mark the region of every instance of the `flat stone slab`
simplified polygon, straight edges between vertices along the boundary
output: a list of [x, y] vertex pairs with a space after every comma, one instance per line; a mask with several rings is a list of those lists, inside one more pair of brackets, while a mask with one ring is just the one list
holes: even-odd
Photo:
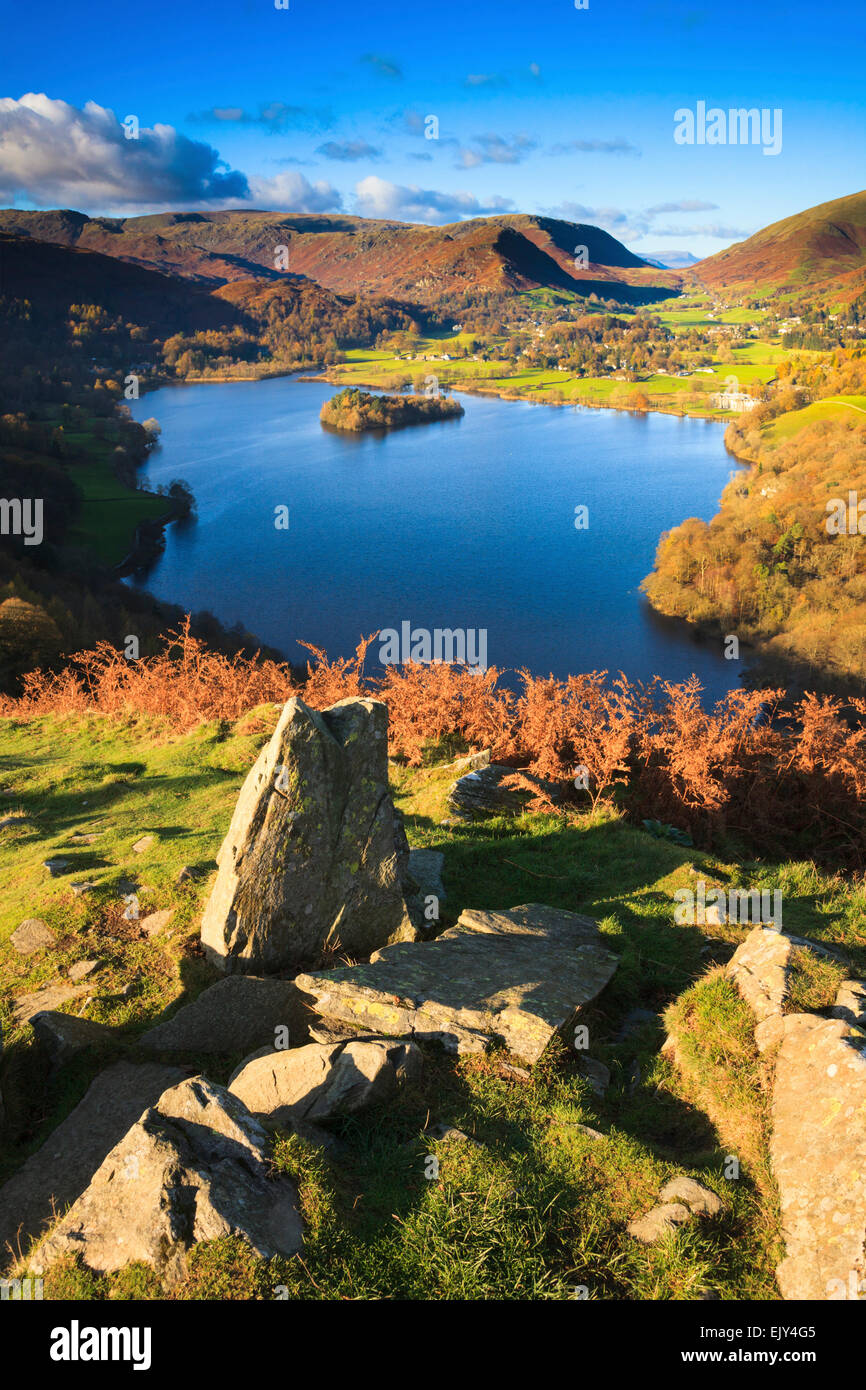
[[283, 1027], [289, 1031], [285, 1046], [295, 1047], [306, 1042], [308, 1037], [308, 1020], [313, 1019], [312, 1000], [304, 996], [293, 981], [238, 975], [227, 977], [210, 986], [166, 1021], [157, 1024], [142, 1036], [138, 1045], [151, 1051], [184, 1051], [210, 1053], [226, 1053], [241, 1050], [248, 1052], [267, 1046], [273, 1048], [277, 1045], [276, 1028]]
[[0, 1268], [8, 1265], [51, 1220], [84, 1192], [99, 1166], [111, 1150], [148, 1107], [154, 1104], [163, 1092], [183, 1079], [184, 1074], [179, 1068], [150, 1063], [138, 1065], [122, 1062], [112, 1065], [98, 1075], [78, 1105], [42, 1145], [0, 1189]]
[[150, 913], [140, 920], [140, 927], [143, 933], [149, 937], [153, 937], [165, 929], [173, 916], [173, 909], [164, 909]]
[[12, 1014], [14, 1023], [19, 1026], [30, 1021], [37, 1013], [56, 1010], [60, 1006], [81, 995], [91, 991], [91, 986], [86, 984], [69, 985], [59, 984], [48, 986], [36, 992], [18, 997], [13, 1001]]
[[754, 1013], [759, 1023], [764, 1022], [773, 1015], [781, 1014], [788, 989], [788, 969], [793, 948], [792, 938], [780, 932], [757, 926], [738, 947], [726, 968], [726, 972]]
[[605, 947], [594, 920], [541, 904], [527, 904], [505, 911], [466, 910], [455, 925], [431, 942], [397, 943], [375, 953], [368, 965], [298, 975], [295, 984], [315, 998], [315, 1010], [324, 1017], [364, 1026], [377, 1033], [436, 1041], [452, 1052], [479, 1052], [498, 1040], [523, 1059], [535, 1063], [555, 1032], [568, 1026], [579, 1008], [597, 996], [614, 974], [619, 959]]
[[838, 1300], [852, 1297], [866, 1279], [866, 1053], [866, 1033], [840, 1019], [827, 1019], [811, 1014], [792, 1014], [785, 1017], [785, 1034], [777, 1056], [773, 1102], [772, 1164], [779, 1190], [786, 1257], [777, 1269], [777, 1281], [784, 1300]]
[[39, 950], [47, 948], [55, 944], [57, 940], [55, 932], [41, 919], [29, 918], [24, 920], [12, 934], [10, 940], [16, 951], [23, 955], [30, 955]]

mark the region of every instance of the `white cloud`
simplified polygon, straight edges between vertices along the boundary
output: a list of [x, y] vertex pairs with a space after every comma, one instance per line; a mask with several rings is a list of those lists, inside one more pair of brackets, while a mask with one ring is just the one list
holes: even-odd
[[89, 101], [82, 109], [43, 94], [28, 93], [20, 99], [0, 98], [0, 201], [28, 200], [38, 205], [117, 209], [205, 204], [220, 206], [231, 200], [244, 200], [250, 195], [245, 174], [228, 168], [211, 145], [186, 138], [167, 125], [140, 128], [137, 139], [127, 139], [123, 125], [111, 110]]
[[495, 197], [484, 203], [468, 192], [447, 193], [396, 184], [372, 174], [359, 182], [354, 189], [360, 216], [437, 224], [494, 213], [506, 212], [513, 207], [511, 200]]
[[321, 213], [339, 210], [342, 206], [342, 197], [338, 190], [322, 179], [312, 183], [302, 174], [288, 170], [271, 178], [250, 178], [249, 182], [252, 201], [258, 208], [301, 213]]

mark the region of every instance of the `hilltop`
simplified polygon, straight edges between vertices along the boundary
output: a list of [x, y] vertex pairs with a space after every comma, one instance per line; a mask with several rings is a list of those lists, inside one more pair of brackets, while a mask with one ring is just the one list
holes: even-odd
[[834, 295], [838, 301], [850, 302], [866, 289], [866, 190], [816, 206], [770, 225], [744, 241], [699, 262], [690, 273], [699, 282], [713, 290], [730, 294], [792, 294], [808, 290], [819, 296]]
[[172, 213], [131, 218], [92, 218], [75, 211], [26, 212], [10, 209], [0, 212], [0, 230], [18, 236], [92, 251], [195, 281], [212, 289], [241, 279], [285, 279], [274, 267], [278, 247], [287, 247], [289, 273], [302, 275], [337, 293], [390, 296], [426, 305], [446, 294], [507, 293], [544, 288], [587, 295], [596, 293], [625, 302], [646, 303], [667, 297], [679, 288], [680, 274], [648, 265], [606, 232], [589, 225], [524, 214], [502, 215], [437, 227], [344, 216], [288, 215], [272, 212]]

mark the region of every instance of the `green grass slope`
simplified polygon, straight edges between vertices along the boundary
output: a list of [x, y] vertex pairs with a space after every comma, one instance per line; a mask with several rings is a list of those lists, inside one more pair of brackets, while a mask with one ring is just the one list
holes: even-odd
[[[466, 826], [442, 826], [451, 770], [393, 768], [393, 789], [412, 843], [445, 853], [445, 926], [466, 907], [506, 908], [533, 899], [593, 915], [620, 961], [619, 973], [582, 1019], [589, 1028], [589, 1055], [609, 1067], [612, 1082], [603, 1100], [594, 1095], [573, 1051], [556, 1041], [530, 1074], [504, 1052], [454, 1059], [429, 1046], [422, 1080], [402, 1088], [396, 1101], [335, 1126], [340, 1155], [329, 1160], [294, 1138], [277, 1138], [273, 1161], [299, 1181], [307, 1232], [303, 1261], [257, 1261], [239, 1241], [225, 1240], [200, 1247], [176, 1298], [239, 1298], [319, 1298], [696, 1299], [708, 1288], [724, 1299], [775, 1299], [773, 1272], [779, 1254], [775, 1190], [766, 1168], [766, 1099], [748, 1015], [713, 967], [727, 958], [747, 927], [675, 927], [673, 892], [696, 882], [783, 888], [786, 929], [846, 944], [866, 962], [866, 900], [804, 864], [729, 864], [652, 836], [605, 812], [567, 826], [555, 817], [533, 815]], [[198, 950], [198, 921], [238, 790], [278, 712], [268, 705], [235, 725], [208, 724], [183, 737], [146, 720], [69, 716], [0, 724], [0, 819], [15, 818], [0, 831], [0, 973], [5, 1054], [4, 1091], [16, 1138], [0, 1150], [0, 1177], [13, 1172], [76, 1102], [99, 1067], [132, 1051], [137, 1034], [165, 1008], [191, 999], [216, 977]], [[64, 976], [76, 959], [99, 958], [90, 999], [79, 996], [64, 1007], [119, 1029], [116, 1041], [102, 1055], [79, 1058], [47, 1083], [27, 1027], [12, 1026], [13, 1000]], [[665, 1179], [684, 1172], [714, 1187], [726, 1204], [721, 1218], [694, 1221], [655, 1248], [641, 1246], [626, 1233], [626, 1222], [648, 1210]], [[70, 1264], [48, 1276], [45, 1296], [92, 1299], [164, 1296], [152, 1271], [136, 1267], [106, 1278]], [[9, 944], [9, 934], [25, 916], [43, 917], [59, 938], [51, 951], [20, 957]], [[174, 912], [166, 931], [149, 939], [123, 917], [119, 894], [135, 881], [143, 913], [166, 907]], [[682, 1075], [659, 1053], [670, 1008], [690, 1065]], [[224, 1083], [239, 1057], [193, 1058], [215, 1080]], [[454, 1126], [473, 1139], [432, 1139], [423, 1133], [427, 1120]], [[52, 880], [42, 862], [57, 855], [71, 860], [70, 873]], [[623, 1020], [636, 1007], [656, 1014], [622, 1037]], [[74, 897], [70, 884], [84, 879], [97, 885], [89, 895]], [[726, 1176], [727, 1154], [742, 1160], [737, 1181]], [[143, 854], [132, 847], [145, 834], [156, 838]], [[200, 876], [178, 884], [183, 864]]]

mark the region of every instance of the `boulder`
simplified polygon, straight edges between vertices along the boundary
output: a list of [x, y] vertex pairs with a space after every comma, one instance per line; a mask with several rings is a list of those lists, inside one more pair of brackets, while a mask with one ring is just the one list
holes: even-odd
[[786, 1256], [777, 1269], [777, 1281], [784, 1300], [835, 1300], [856, 1297], [866, 1273], [866, 1034], [841, 1019], [827, 1019], [811, 1014], [791, 1014], [786, 1017], [784, 1035], [776, 1059], [772, 1114], [771, 1160], [779, 1192]]
[[97, 1075], [81, 1101], [13, 1176], [0, 1189], [0, 1268], [25, 1251], [29, 1243], [55, 1216], [81, 1195], [105, 1157], [147, 1107], [153, 1104], [166, 1089], [184, 1078], [181, 1069], [149, 1063], [138, 1066], [120, 1061]]
[[[438, 922], [439, 910], [447, 898], [442, 878], [444, 854], [438, 851], [426, 849], [409, 850], [408, 859], [402, 881], [408, 910], [411, 920], [418, 931], [428, 930]], [[436, 899], [436, 914], [433, 918], [426, 915], [428, 900], [431, 895]]]
[[150, 913], [139, 921], [139, 925], [142, 932], [149, 937], [153, 937], [165, 929], [173, 915], [173, 909], [165, 909]]
[[723, 1209], [724, 1204], [714, 1191], [688, 1176], [680, 1176], [666, 1182], [659, 1192], [659, 1201], [664, 1204], [673, 1203], [682, 1203], [694, 1214], [717, 1216]]
[[295, 697], [286, 703], [274, 733], [245, 780], [227, 835], [218, 855], [218, 876], [202, 919], [201, 940], [208, 958], [226, 972], [269, 973], [297, 968], [337, 944], [354, 955], [365, 956], [388, 941], [414, 938], [399, 880], [406, 863], [397, 848], [398, 825], [388, 786], [386, 705], [372, 700], [346, 699], [319, 713]]
[[792, 939], [778, 930], [756, 926], [738, 947], [725, 969], [760, 1023], [782, 1011], [788, 988], [788, 969], [793, 948]]
[[690, 1219], [691, 1214], [688, 1208], [681, 1203], [674, 1202], [654, 1206], [644, 1217], [635, 1219], [628, 1223], [627, 1230], [635, 1238], [645, 1244], [655, 1244]]
[[16, 951], [23, 955], [29, 955], [56, 944], [57, 938], [55, 932], [41, 919], [29, 918], [24, 920], [12, 934], [10, 940]]
[[[485, 816], [513, 814], [520, 811], [530, 798], [529, 791], [504, 786], [507, 779], [515, 774], [515, 768], [496, 764], [488, 764], [467, 772], [456, 780], [449, 789], [447, 803], [450, 810], [457, 819], [470, 820]], [[555, 801], [560, 796], [559, 789], [555, 784], [524, 772], [520, 773], [536, 786], [540, 794], [545, 794]]]
[[275, 1030], [286, 1028], [288, 1047], [297, 1047], [308, 1038], [308, 1021], [312, 1016], [312, 1000], [301, 992], [294, 982], [253, 976], [233, 976], [215, 983], [165, 1021], [159, 1022], [139, 1039], [139, 1046], [149, 1050], [212, 1053], [248, 1052], [265, 1047], [273, 1048], [279, 1040]]
[[418, 1075], [423, 1064], [420, 1050], [412, 1042], [396, 1043], [390, 1039], [364, 1039], [336, 1045], [311, 1044], [300, 1048], [275, 1051], [246, 1060], [230, 1079], [229, 1090], [240, 1098], [250, 1111], [272, 1125], [281, 1127], [294, 1121], [320, 1123], [341, 1115], [354, 1114], [375, 1102], [389, 1099], [396, 1092], [398, 1080]]
[[117, 1039], [116, 1031], [110, 1027], [90, 1020], [54, 1011], [42, 1011], [33, 1016], [30, 1022], [37, 1040], [46, 1050], [52, 1067], [62, 1066], [78, 1053], [89, 1047], [96, 1046]]
[[31, 1255], [26, 1265], [38, 1275], [61, 1257], [78, 1254], [89, 1269], [109, 1273], [136, 1261], [151, 1265], [168, 1285], [185, 1277], [188, 1253], [197, 1243], [226, 1236], [242, 1236], [260, 1258], [289, 1257], [302, 1247], [302, 1229], [296, 1187], [286, 1175], [270, 1176], [267, 1133], [236, 1097], [199, 1075], [164, 1092], [154, 1106], [146, 1110], [102, 1162], [85, 1191]]
[[432, 941], [391, 945], [375, 953], [369, 964], [299, 975], [295, 983], [315, 998], [315, 1009], [323, 1018], [345, 1021], [381, 1034], [435, 1040], [453, 1052], [480, 1052], [498, 1040], [524, 1060], [535, 1063], [556, 1031], [569, 1027], [579, 1008], [597, 996], [615, 972], [618, 958], [604, 947], [597, 924], [588, 918], [537, 903], [501, 912], [466, 910], [454, 925]]

